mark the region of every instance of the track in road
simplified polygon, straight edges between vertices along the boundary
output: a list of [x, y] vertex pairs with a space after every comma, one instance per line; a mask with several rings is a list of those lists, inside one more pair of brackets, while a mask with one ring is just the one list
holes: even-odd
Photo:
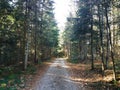
[[43, 77], [38, 83], [34, 90], [79, 90], [77, 87], [77, 86], [74, 81], [70, 80], [70, 74], [67, 69], [69, 67], [65, 64], [65, 60], [62, 58], [57, 58], [49, 68]]

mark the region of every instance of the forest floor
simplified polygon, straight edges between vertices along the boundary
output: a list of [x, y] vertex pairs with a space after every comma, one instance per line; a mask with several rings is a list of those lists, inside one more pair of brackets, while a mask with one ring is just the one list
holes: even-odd
[[119, 89], [114, 87], [110, 84], [106, 83], [108, 80], [108, 82], [112, 80], [112, 76], [111, 74], [107, 74], [109, 75], [103, 77], [101, 73], [101, 70], [97, 69], [93, 70], [90, 70], [90, 64], [88, 63], [83, 63], [75, 64], [67, 62], [66, 61], [66, 60], [62, 58], [57, 58], [59, 59], [56, 59], [51, 62], [45, 62], [43, 65], [39, 66], [37, 71], [34, 75], [30, 75], [26, 76], [26, 80], [27, 80], [25, 88], [21, 90], [119, 90]]
[[[84, 86], [84, 90], [120, 90], [120, 88], [113, 86], [114, 85], [109, 83], [113, 80], [113, 76], [110, 69], [110, 72], [109, 70], [105, 72], [105, 76], [102, 76], [102, 72], [101, 69], [98, 68], [94, 70], [91, 70], [91, 68], [90, 63], [83, 62], [83, 63], [76, 64], [70, 63], [68, 63], [69, 68], [70, 67], [69, 69], [71, 73], [71, 79], [77, 83], [79, 87], [80, 86], [81, 88], [81, 84], [83, 88]], [[98, 61], [97, 64], [99, 64]]]

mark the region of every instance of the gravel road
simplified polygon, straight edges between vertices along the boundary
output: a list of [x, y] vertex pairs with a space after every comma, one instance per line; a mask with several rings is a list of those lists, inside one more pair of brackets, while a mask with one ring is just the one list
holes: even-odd
[[38, 81], [37, 85], [34, 90], [79, 90], [77, 86], [74, 81], [70, 80], [70, 74], [67, 69], [69, 67], [66, 65], [66, 61], [62, 58], [57, 58], [49, 68], [43, 77], [43, 78]]

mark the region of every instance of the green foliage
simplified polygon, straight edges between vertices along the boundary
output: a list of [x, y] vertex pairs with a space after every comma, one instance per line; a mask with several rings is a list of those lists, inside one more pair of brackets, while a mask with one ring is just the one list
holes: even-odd
[[21, 85], [22, 84], [25, 82], [25, 79], [22, 75], [21, 77], [22, 73], [22, 70], [21, 72], [20, 67], [17, 71], [17, 67], [4, 67], [2, 68], [1, 66], [0, 70], [2, 73], [0, 75], [0, 90], [17, 90], [17, 88], [22, 88]]
[[20, 75], [15, 74], [11, 74], [8, 76], [6, 76], [2, 79], [0, 79], [0, 90], [2, 89], [5, 90], [17, 90], [15, 85], [17, 85], [17, 86], [22, 83], [21, 81], [23, 80], [20, 79]]
[[[31, 1], [25, 0], [0, 0], [0, 90], [14, 90], [18, 89], [16, 87], [19, 86], [20, 88], [19, 84], [21, 84], [24, 79], [22, 81], [20, 75], [22, 74], [34, 74], [36, 70], [36, 67], [33, 65], [28, 65], [28, 67], [25, 73], [22, 72], [23, 66], [20, 65], [24, 63], [25, 54], [26, 46], [27, 41], [29, 44], [28, 49], [29, 52], [28, 59], [33, 62], [34, 58], [36, 57], [38, 65], [42, 63], [42, 60], [51, 58], [58, 45], [58, 36], [59, 32], [56, 21], [55, 20], [53, 10], [53, 2], [52, 0], [48, 0], [44, 2], [40, 3], [42, 2], [39, 0], [29, 0]], [[30, 36], [28, 35], [29, 33], [30, 35]]]
[[36, 72], [37, 68], [33, 65], [29, 65], [25, 72], [27, 74], [34, 74]]
[[64, 52], [62, 51], [58, 52], [57, 53], [57, 57], [64, 57]]
[[[112, 69], [114, 73], [113, 77], [116, 78], [117, 74], [116, 76], [117, 73], [120, 69], [120, 63], [119, 63], [115, 61], [119, 61], [119, 52], [120, 50], [118, 49], [120, 45], [119, 44], [119, 40], [120, 36], [119, 35], [120, 27], [119, 23], [120, 21], [119, 16], [120, 18], [119, 10], [120, 12], [119, 4], [119, 0], [93, 0], [95, 1], [89, 0], [78, 0], [78, 2], [80, 2], [75, 4], [78, 5], [76, 11], [77, 9], [76, 17], [72, 17], [75, 15], [72, 16], [72, 12], [70, 17], [68, 17], [68, 22], [66, 23], [66, 27], [64, 33], [64, 41], [63, 48], [64, 48], [67, 55], [71, 62], [75, 63], [79, 61], [80, 60], [88, 60], [88, 58], [91, 62], [91, 68], [94, 69], [95, 67], [96, 61], [94, 63], [94, 60], [100, 60], [102, 61], [100, 65], [104, 73], [105, 69], [111, 69]], [[111, 68], [110, 68], [108, 64], [111, 63], [112, 60], [113, 66], [111, 64]], [[117, 56], [118, 60], [115, 60]], [[112, 82], [115, 84], [118, 82]], [[75, 42], [76, 44], [76, 45], [74, 44]]]
[[119, 72], [120, 68], [120, 61], [118, 59], [114, 61], [116, 61], [116, 70], [118, 70]]
[[80, 63], [79, 62], [79, 60], [77, 59], [70, 59], [69, 62], [76, 64]]
[[90, 33], [91, 31], [91, 26], [90, 28], [91, 22], [91, 15], [92, 13], [90, 11], [90, 3], [89, 5], [86, 1], [82, 1], [82, 0], [79, 2], [82, 3], [82, 7], [81, 4], [78, 10], [77, 15], [79, 18], [73, 22], [75, 22], [73, 29], [74, 27], [74, 32], [75, 36], [77, 36], [78, 39], [79, 37], [79, 35], [85, 35], [86, 33]]
[[[24, 0], [19, 0], [15, 1], [11, 0], [3, 0], [5, 1], [0, 1], [0, 65], [11, 65], [16, 64], [20, 62], [23, 62], [25, 53], [25, 47], [27, 40], [27, 38], [30, 38], [30, 45], [29, 47], [30, 55], [31, 61], [35, 54], [36, 53], [32, 53], [36, 50], [37, 50], [36, 56], [39, 60], [43, 59], [40, 57], [44, 57], [46, 58], [51, 57], [52, 54], [55, 48], [57, 48], [58, 42], [58, 35], [59, 31], [57, 27], [57, 24], [54, 18], [53, 9], [53, 3], [51, 0], [43, 3], [40, 2], [42, 1], [37, 0], [28, 2]], [[28, 31], [29, 29], [31, 36], [29, 37], [27, 37]], [[41, 7], [37, 6], [36, 8], [37, 3], [39, 3], [43, 6]], [[48, 52], [51, 52], [50, 55], [44, 55]], [[26, 3], [28, 4], [25, 4]], [[43, 55], [45, 56], [42, 56]]]

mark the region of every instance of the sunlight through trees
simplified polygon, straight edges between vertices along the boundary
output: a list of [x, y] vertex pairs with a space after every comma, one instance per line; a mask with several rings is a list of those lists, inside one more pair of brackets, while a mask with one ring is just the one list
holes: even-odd
[[101, 68], [103, 72], [103, 76], [104, 75], [104, 71], [110, 67], [110, 62], [112, 62], [112, 65], [114, 77], [115, 81], [117, 77], [116, 73], [119, 71], [116, 68], [120, 67], [115, 64], [118, 63], [119, 63], [119, 52], [120, 50], [119, 45], [120, 47], [119, 40], [119, 25], [119, 20], [120, 14], [118, 13], [120, 9], [119, 7], [119, 3], [120, 4], [118, 0], [78, 0], [74, 0], [74, 1], [77, 5], [76, 15], [74, 18], [72, 15], [68, 17], [68, 21], [66, 24], [66, 29], [65, 29], [63, 37], [64, 37], [64, 45], [66, 56], [68, 56], [68, 58], [74, 62], [80, 62], [86, 60], [91, 60], [91, 69], [92, 69], [96, 68], [94, 64], [96, 61], [101, 59]]

